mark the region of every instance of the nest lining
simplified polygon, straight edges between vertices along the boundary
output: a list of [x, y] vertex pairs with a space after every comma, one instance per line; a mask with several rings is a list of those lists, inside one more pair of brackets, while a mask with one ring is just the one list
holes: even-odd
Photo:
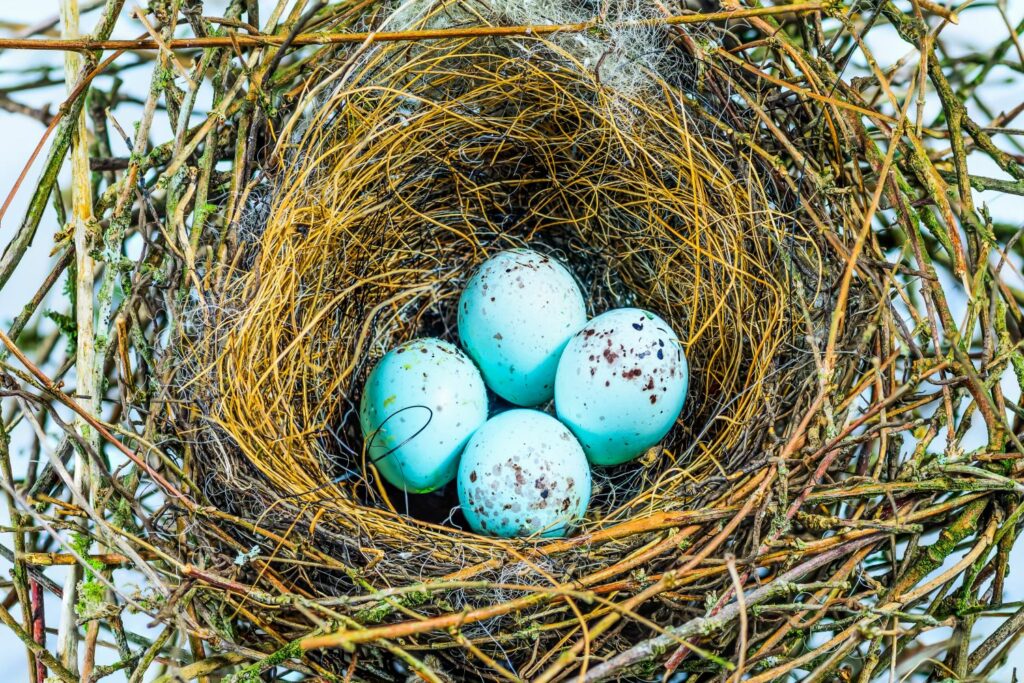
[[[455, 301], [474, 267], [501, 249], [523, 245], [549, 253], [568, 264], [583, 286], [591, 312], [632, 304], [654, 310], [682, 334], [694, 377], [687, 407], [661, 451], [616, 470], [600, 472], [585, 532], [685, 505], [697, 482], [743, 470], [777, 417], [773, 397], [808, 374], [787, 309], [787, 266], [780, 245], [816, 256], [814, 243], [792, 220], [775, 209], [751, 159], [701, 124], [675, 88], [661, 80], [640, 98], [601, 84], [597, 75], [551, 41], [529, 37], [506, 45], [443, 41], [429, 46], [384, 46], [363, 55], [355, 72], [338, 75], [331, 94], [309, 115], [280, 172], [248, 269], [234, 275], [221, 297], [220, 311], [238, 311], [217, 321], [199, 353], [210, 359], [211, 422], [284, 499], [273, 504], [317, 511], [317, 527], [344, 537], [367, 537], [383, 554], [408, 547], [410, 533], [442, 551], [441, 574], [491, 554], [496, 543], [408, 516], [408, 502], [367, 473], [355, 413], [363, 381], [376, 359], [396, 343], [419, 336], [454, 338]], [[447, 519], [451, 498], [426, 503], [443, 509], [435, 522]]]

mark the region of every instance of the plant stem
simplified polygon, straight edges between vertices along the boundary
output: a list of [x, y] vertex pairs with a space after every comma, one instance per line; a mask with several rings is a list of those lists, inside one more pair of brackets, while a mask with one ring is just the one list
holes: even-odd
[[[388, 32], [318, 33], [297, 34], [289, 43], [294, 46], [345, 44], [357, 44], [365, 42], [392, 42], [468, 38], [549, 35], [556, 33], [581, 33], [603, 28], [628, 28], [704, 24], [760, 16], [821, 12], [822, 6], [818, 3], [802, 3], [773, 7], [746, 8], [730, 11], [676, 15], [664, 18], [603, 24], [597, 20], [577, 23], [509, 26], [483, 26]], [[116, 49], [130, 51], [201, 49], [228, 47], [254, 47], [279, 46], [289, 39], [288, 35], [241, 35], [183, 38], [165, 41], [164, 46], [154, 39], [106, 40], [64, 39], [59, 40], [41, 39], [0, 39], [0, 49], [84, 51]]]
[[[93, 222], [88, 143], [84, 105], [80, 104], [77, 109], [70, 142], [72, 212], [71, 216], [76, 264], [75, 295], [77, 391], [82, 408], [96, 416], [99, 412], [99, 397], [95, 357], [93, 318], [93, 294], [96, 264], [90, 254], [91, 243], [90, 228]], [[65, 667], [76, 672], [78, 663], [78, 632], [75, 609], [78, 597], [77, 585], [82, 578], [82, 567], [73, 564], [69, 569], [62, 600], [60, 626], [58, 632], [58, 651]], [[77, 38], [79, 29], [79, 13], [78, 0], [61, 0], [62, 35], [67, 38]], [[74, 458], [74, 485], [79, 492], [91, 489], [90, 463], [77, 446]], [[65, 56], [65, 73], [70, 91], [83, 62], [82, 56], [69, 51]], [[99, 449], [98, 435], [82, 421], [77, 426], [88, 448]], [[84, 101], [86, 92], [77, 96]]]

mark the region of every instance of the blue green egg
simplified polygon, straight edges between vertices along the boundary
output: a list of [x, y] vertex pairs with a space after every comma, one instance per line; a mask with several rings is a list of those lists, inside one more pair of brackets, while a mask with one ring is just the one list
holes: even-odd
[[359, 416], [368, 459], [386, 480], [395, 486], [411, 493], [425, 493], [441, 487], [453, 479], [457, 470], [459, 456], [469, 438], [487, 419], [488, 411], [486, 388], [477, 367], [455, 346], [441, 339], [425, 338], [407, 342], [386, 353], [372, 370], [365, 384]]
[[458, 331], [462, 346], [479, 367], [488, 385], [498, 395], [517, 406], [537, 406], [552, 399], [559, 356], [568, 339], [586, 323], [586, 306], [578, 285], [569, 271], [560, 263], [552, 258], [528, 249], [516, 249], [499, 253], [485, 262], [469, 281], [460, 298], [458, 310]]
[[679, 338], [666, 321], [650, 312], [635, 308], [613, 309], [594, 318], [577, 333], [567, 345], [560, 359], [555, 384], [555, 406], [557, 415], [572, 431], [579, 440], [591, 463], [600, 466], [616, 465], [632, 460], [660, 442], [673, 427], [685, 403], [689, 379], [688, 364]]
[[586, 456], [573, 434], [555, 418], [539, 411], [527, 409], [513, 409], [491, 418], [469, 439], [459, 465], [458, 491], [461, 508], [471, 528], [478, 533], [506, 538], [524, 536], [560, 537], [584, 518], [591, 494], [591, 473]]

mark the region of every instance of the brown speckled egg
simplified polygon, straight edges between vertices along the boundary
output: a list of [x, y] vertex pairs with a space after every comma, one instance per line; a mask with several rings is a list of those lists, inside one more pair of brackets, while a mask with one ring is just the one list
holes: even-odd
[[470, 438], [461, 458], [458, 475], [458, 493], [463, 512], [471, 527], [478, 533], [503, 537], [538, 535], [548, 537], [562, 536], [585, 515], [591, 492], [591, 474], [586, 457], [578, 441], [566, 427], [550, 415], [535, 410], [514, 409], [491, 418]]
[[555, 402], [557, 415], [573, 432], [583, 447], [591, 463], [602, 466], [621, 464], [637, 457], [663, 439], [674, 424], [684, 405], [688, 386], [688, 365], [679, 339], [664, 320], [650, 312], [634, 308], [623, 308], [609, 311], [591, 320], [567, 345], [560, 359], [555, 382]]

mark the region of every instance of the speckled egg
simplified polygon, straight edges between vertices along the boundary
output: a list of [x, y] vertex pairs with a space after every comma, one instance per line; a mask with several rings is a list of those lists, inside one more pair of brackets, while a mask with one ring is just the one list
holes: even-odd
[[458, 492], [462, 510], [470, 526], [479, 533], [503, 537], [530, 536], [559, 537], [584, 517], [591, 494], [591, 474], [586, 457], [578, 441], [566, 427], [553, 417], [535, 410], [513, 409], [491, 418], [469, 440], [459, 465]]
[[559, 356], [569, 338], [586, 323], [586, 307], [578, 285], [567, 269], [554, 259], [531, 250], [517, 249], [502, 252], [485, 262], [469, 281], [460, 298], [458, 312], [458, 332], [463, 347], [479, 366], [488, 385], [496, 394], [518, 406], [535, 406], [551, 400]]
[[385, 354], [370, 373], [365, 385], [360, 407], [360, 423], [366, 446], [366, 457], [390, 483], [411, 493], [424, 493], [439, 488], [453, 479], [457, 470], [458, 458], [470, 436], [486, 421], [488, 412], [486, 389], [481, 375], [470, 359], [455, 346], [441, 339], [427, 338], [404, 343]]
[[582, 445], [591, 463], [601, 466], [615, 465], [634, 459], [662, 440], [674, 424], [684, 404], [688, 386], [688, 365], [679, 339], [664, 320], [650, 312], [634, 308], [613, 309], [594, 318], [572, 338], [561, 356], [555, 383], [555, 404], [558, 417], [571, 429]]

